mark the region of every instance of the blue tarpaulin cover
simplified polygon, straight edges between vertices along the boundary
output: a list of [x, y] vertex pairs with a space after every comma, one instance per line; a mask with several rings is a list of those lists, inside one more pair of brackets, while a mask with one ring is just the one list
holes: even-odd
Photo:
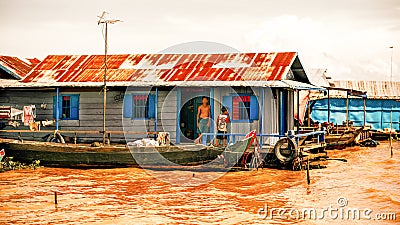
[[[392, 110], [392, 128], [396, 130], [400, 130], [400, 102], [395, 100], [381, 99], [366, 99], [366, 124], [371, 125], [373, 130], [388, 128], [390, 128], [390, 115]], [[330, 99], [330, 122], [341, 124], [346, 120], [346, 99], [340, 98]], [[349, 98], [349, 120], [354, 122], [354, 126], [363, 126], [364, 122], [364, 106], [363, 99], [359, 98]], [[328, 99], [312, 100], [312, 108], [311, 119], [315, 121], [324, 122], [328, 121]]]

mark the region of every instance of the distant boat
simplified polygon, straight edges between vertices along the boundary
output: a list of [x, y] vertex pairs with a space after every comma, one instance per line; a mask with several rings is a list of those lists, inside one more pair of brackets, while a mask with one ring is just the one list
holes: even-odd
[[347, 146], [350, 146], [355, 143], [356, 138], [357, 138], [364, 129], [364, 127], [357, 127], [353, 128], [348, 128], [348, 129], [337, 134], [330, 134], [326, 136], [325, 137], [325, 141], [327, 144], [327, 149], [343, 148]]

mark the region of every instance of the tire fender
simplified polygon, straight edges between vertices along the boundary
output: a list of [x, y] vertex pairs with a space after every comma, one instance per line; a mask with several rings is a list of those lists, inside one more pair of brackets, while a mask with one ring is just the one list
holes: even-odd
[[[283, 164], [287, 164], [291, 162], [296, 158], [298, 154], [297, 147], [293, 140], [289, 138], [285, 137], [286, 138], [281, 138], [281, 139], [277, 141], [274, 147], [274, 153], [277, 159]], [[281, 151], [280, 151], [282, 146], [287, 143], [289, 148], [290, 145], [291, 151], [291, 152], [289, 156], [286, 156], [282, 155]]]
[[60, 133], [56, 133], [54, 136], [54, 134], [50, 134], [47, 139], [46, 141], [49, 142], [64, 143], [65, 143], [65, 141], [61, 134]]

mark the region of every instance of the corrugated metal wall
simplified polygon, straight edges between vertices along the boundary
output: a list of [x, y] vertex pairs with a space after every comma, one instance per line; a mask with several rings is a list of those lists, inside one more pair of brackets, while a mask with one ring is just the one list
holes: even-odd
[[[371, 125], [373, 130], [388, 128], [390, 128], [390, 115], [392, 110], [392, 119], [393, 123], [392, 125], [393, 129], [400, 130], [400, 103], [395, 100], [379, 99], [366, 99], [366, 121], [367, 125]], [[341, 124], [346, 120], [346, 99], [340, 98], [330, 99], [330, 122]], [[364, 121], [364, 106], [363, 99], [359, 98], [349, 98], [349, 120], [354, 121], [354, 125], [358, 126], [362, 126]], [[323, 122], [328, 120], [328, 99], [320, 99], [318, 100], [314, 100], [312, 104], [314, 104], [312, 108], [311, 118], [315, 121]]]

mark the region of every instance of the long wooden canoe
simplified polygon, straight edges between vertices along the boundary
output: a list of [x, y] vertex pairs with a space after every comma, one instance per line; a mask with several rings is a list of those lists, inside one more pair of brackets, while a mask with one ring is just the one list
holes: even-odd
[[18, 140], [6, 139], [0, 139], [0, 149], [3, 148], [7, 150], [7, 156], [12, 157], [17, 161], [26, 162], [30, 163], [34, 160], [40, 160], [41, 165], [63, 167], [112, 166], [112, 167], [121, 166], [153, 166], [176, 165], [198, 165], [215, 159], [223, 151], [217, 149], [209, 148], [202, 145], [180, 146], [158, 147], [134, 147], [123, 145], [109, 145], [97, 147], [92, 147], [88, 144], [69, 144], [29, 141], [22, 142]]

